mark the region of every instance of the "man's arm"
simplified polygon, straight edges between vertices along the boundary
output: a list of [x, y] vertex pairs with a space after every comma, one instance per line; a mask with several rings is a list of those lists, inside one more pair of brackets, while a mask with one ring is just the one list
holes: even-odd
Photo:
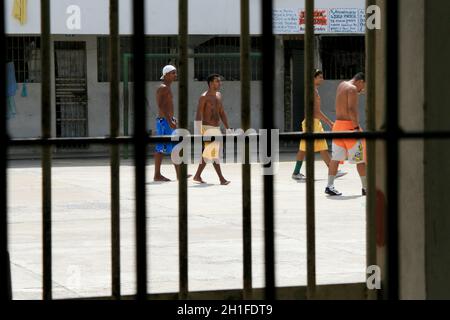
[[334, 122], [329, 119], [322, 111], [319, 111], [319, 115], [318, 118], [323, 121], [331, 128], [333, 128], [334, 124]]
[[359, 119], [358, 100], [358, 96], [356, 88], [352, 88], [348, 90], [348, 111], [350, 119], [353, 123], [355, 129], [360, 127], [359, 126]]
[[218, 95], [219, 110], [219, 114], [222, 121], [226, 129], [229, 129], [228, 120], [226, 113], [225, 113], [221, 98], [221, 95]]
[[205, 106], [205, 101], [203, 97], [204, 96], [200, 97], [197, 109], [197, 111], [195, 119], [197, 121], [202, 121], [203, 117], [204, 110]]
[[322, 121], [323, 121], [332, 128], [333, 127], [333, 123], [321, 110], [321, 102], [320, 97], [316, 90], [315, 94], [314, 113], [314, 118], [316, 118]]
[[199, 101], [197, 111], [195, 119], [195, 124], [194, 133], [197, 134], [201, 134], [202, 130], [202, 125], [203, 117], [205, 106], [205, 100], [203, 96], [199, 98]]

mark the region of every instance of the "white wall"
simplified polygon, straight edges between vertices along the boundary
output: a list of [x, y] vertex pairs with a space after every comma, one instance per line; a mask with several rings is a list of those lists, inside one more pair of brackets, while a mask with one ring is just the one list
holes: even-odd
[[[86, 41], [86, 45], [88, 97], [88, 130], [89, 136], [104, 136], [109, 135], [109, 83], [103, 82], [98, 82], [97, 69], [97, 36], [76, 36], [69, 39], [65, 36], [55, 36], [53, 41]], [[40, 84], [28, 84], [28, 97], [24, 98], [19, 95], [23, 84], [19, 84], [19, 89], [16, 95], [17, 114], [15, 118], [8, 121], [9, 131], [12, 138], [19, 138], [36, 137], [40, 136]], [[275, 82], [274, 80], [275, 99], [274, 103], [275, 127], [284, 132], [284, 59], [282, 42], [276, 40]], [[222, 90], [224, 105], [229, 117], [230, 126], [236, 128], [240, 127], [240, 81], [224, 81]], [[190, 129], [192, 129], [199, 96], [208, 88], [205, 81], [193, 81], [193, 62], [191, 58], [189, 74], [189, 111]], [[340, 81], [325, 81], [319, 90], [322, 98], [322, 109], [331, 118], [335, 118], [335, 92]], [[261, 128], [261, 81], [251, 81], [251, 107], [252, 127], [256, 129]], [[150, 106], [147, 111], [148, 117], [148, 129], [155, 130], [154, 120], [157, 114], [155, 94], [159, 82], [150, 82], [146, 83], [148, 99]], [[56, 132], [55, 115], [54, 83], [52, 83], [52, 119], [53, 136]], [[361, 95], [360, 104], [361, 124], [365, 125], [365, 97]], [[133, 102], [132, 98], [132, 85], [130, 82], [130, 116], [129, 133], [132, 133]], [[174, 82], [173, 87], [175, 110], [177, 115], [178, 95], [178, 82]], [[123, 94], [121, 85], [121, 97], [120, 104], [121, 128], [123, 125]], [[54, 63], [52, 59], [52, 74], [54, 74]]]
[[[89, 136], [102, 136], [109, 135], [109, 82], [98, 82], [97, 69], [97, 36], [79, 36], [67, 38], [66, 36], [54, 36], [52, 41], [86, 41], [88, 112], [88, 130]], [[27, 84], [28, 97], [24, 98], [20, 96], [23, 84], [19, 83], [15, 99], [16, 100], [17, 114], [15, 118], [8, 121], [9, 132], [12, 138], [27, 138], [40, 136], [41, 130], [40, 122], [41, 108], [41, 84]], [[225, 109], [228, 114], [230, 125], [235, 128], [240, 127], [240, 81], [224, 81], [222, 91]], [[277, 54], [276, 64], [275, 99], [275, 122], [277, 127], [283, 130], [284, 118], [284, 101], [283, 92], [284, 88], [283, 79], [284, 62], [283, 49], [280, 42], [277, 42], [276, 50]], [[189, 78], [189, 113], [190, 125], [192, 129], [199, 96], [207, 89], [207, 83], [203, 81], [193, 81], [193, 59], [190, 59]], [[261, 81], [251, 81], [251, 92], [252, 128], [261, 128]], [[157, 114], [155, 95], [156, 89], [160, 82], [147, 82], [146, 87], [150, 107], [147, 111], [149, 129], [155, 130], [155, 118]], [[52, 131], [54, 136], [56, 131], [55, 114], [54, 63], [52, 54]], [[132, 133], [133, 102], [132, 98], [132, 85], [130, 82], [130, 116], [129, 133]], [[176, 114], [178, 103], [178, 81], [172, 85]], [[121, 94], [120, 106], [121, 128], [123, 123], [123, 84], [120, 88]]]
[[[109, 34], [109, 0], [51, 0], [51, 29], [53, 34]], [[189, 0], [189, 34], [240, 34], [240, 0]], [[178, 34], [178, 0], [146, 0], [146, 30], [147, 34], [161, 35]], [[7, 13], [6, 24], [6, 33], [11, 34], [40, 34], [40, 0], [28, 0], [28, 22], [23, 26], [11, 16], [13, 0], [7, 0], [5, 8]], [[132, 0], [119, 0], [120, 12], [120, 34], [132, 34], [131, 6]], [[364, 8], [365, 0], [316, 0], [316, 8], [326, 9], [331, 8]], [[254, 34], [261, 34], [261, 0], [250, 0], [250, 32]], [[67, 25], [67, 21], [72, 13], [67, 13], [68, 7], [74, 5], [79, 6], [81, 14], [81, 29], [70, 29]], [[295, 11], [304, 8], [304, 1], [292, 0], [275, 0], [274, 5], [274, 10], [281, 9], [291, 9]]]

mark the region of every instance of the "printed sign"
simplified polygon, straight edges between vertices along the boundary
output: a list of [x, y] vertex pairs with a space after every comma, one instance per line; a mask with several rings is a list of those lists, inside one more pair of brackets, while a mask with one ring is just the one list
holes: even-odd
[[[360, 8], [330, 8], [326, 9], [315, 9], [314, 14], [314, 25], [315, 33], [323, 34], [326, 33], [340, 33], [363, 34], [365, 31], [365, 10]], [[273, 15], [274, 34], [280, 34], [305, 33], [305, 9], [276, 9]]]

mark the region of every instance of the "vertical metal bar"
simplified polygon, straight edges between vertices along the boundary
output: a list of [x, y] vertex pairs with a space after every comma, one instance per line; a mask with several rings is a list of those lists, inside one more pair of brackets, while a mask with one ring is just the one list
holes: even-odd
[[136, 247], [137, 294], [137, 300], [145, 300], [147, 297], [147, 253], [146, 230], [146, 188], [145, 184], [146, 178], [146, 119], [145, 96], [145, 57], [145, 28], [144, 24], [145, 18], [145, 7], [144, 0], [133, 0], [133, 46], [134, 94], [134, 150], [135, 172], [136, 213]]
[[[187, 300], [188, 295], [188, 210], [187, 187], [187, 164], [180, 164], [179, 189], [179, 299]], [[188, 124], [188, 0], [179, 0], [179, 103], [178, 107], [179, 123], [179, 128], [187, 128]]]
[[[366, 209], [366, 263], [368, 267], [376, 264], [376, 215], [376, 179], [375, 152], [376, 142], [372, 140], [367, 140], [366, 143], [367, 148], [366, 152], [367, 158], [367, 171], [368, 189]], [[375, 57], [375, 30], [366, 29], [365, 33], [366, 53], [366, 107], [367, 131], [373, 132], [376, 130], [375, 117]], [[367, 299], [376, 299], [376, 290], [367, 290]], [[366, 8], [375, 4], [375, 0], [366, 0]]]
[[[262, 110], [263, 116], [263, 128], [268, 129], [268, 136], [267, 140], [268, 148], [268, 153], [271, 154], [271, 135], [270, 131], [274, 128], [274, 124], [273, 120], [274, 116], [273, 108], [274, 102], [274, 70], [275, 56], [273, 28], [273, 5], [272, 0], [266, 0], [262, 2], [262, 28], [263, 32], [262, 36], [263, 48], [262, 53], [263, 67], [262, 96], [263, 106]], [[274, 196], [273, 175], [264, 175], [264, 227], [265, 259], [265, 299], [270, 300], [275, 299], [275, 259], [274, 226]]]
[[[314, 298], [316, 286], [315, 226], [315, 204], [314, 181], [314, 140], [307, 140], [306, 145], [306, 192], [307, 238], [307, 294], [309, 299]], [[306, 132], [312, 133], [314, 126], [314, 80], [313, 80], [314, 66], [314, 0], [305, 0], [305, 104], [306, 126]]]
[[[242, 166], [242, 174], [243, 228], [243, 298], [247, 300], [252, 299], [252, 264], [251, 219], [251, 170], [249, 150], [249, 145], [246, 138], [245, 143], [245, 155], [244, 162]], [[244, 131], [249, 129], [251, 124], [250, 95], [250, 79], [251, 75], [250, 62], [250, 56], [249, 13], [249, 0], [241, 0], [241, 11], [240, 9], [241, 20], [240, 55], [241, 55], [240, 64], [241, 94], [241, 125]]]
[[[111, 252], [112, 276], [112, 294], [113, 298], [119, 300], [121, 296], [120, 257], [120, 166], [119, 145], [113, 144], [110, 149], [111, 181], [111, 240], [112, 248]], [[110, 0], [110, 45], [109, 49], [110, 85], [110, 134], [113, 139], [119, 136], [119, 98], [120, 100], [119, 87], [120, 76], [119, 69], [119, 15], [118, 0]]]
[[[129, 123], [129, 63], [130, 59], [128, 54], [125, 54], [123, 58], [123, 95], [124, 99], [123, 118], [123, 132], [124, 136], [128, 136], [129, 134], [129, 127], [128, 129]], [[130, 145], [126, 144], [123, 146], [124, 150], [124, 158], [128, 160], [129, 152], [129, 146]]]
[[[52, 163], [51, 154], [52, 146], [42, 146], [42, 189], [43, 195], [42, 199], [43, 217], [43, 300], [52, 300], [52, 222], [51, 224], [52, 214], [51, 207], [52, 203], [51, 192], [52, 188], [51, 181], [51, 169]], [[42, 75], [41, 114], [42, 138], [46, 139], [51, 137], [52, 112], [51, 107], [51, 51], [50, 28], [50, 0], [41, 0], [41, 71]]]
[[387, 222], [387, 296], [389, 300], [398, 300], [399, 296], [399, 249], [398, 234], [399, 230], [398, 213], [398, 202], [399, 144], [399, 117], [398, 104], [399, 100], [398, 91], [399, 78], [398, 47], [398, 22], [399, 14], [397, 1], [386, 1], [386, 15], [387, 19], [386, 34], [386, 49], [385, 53], [386, 61], [386, 74], [389, 74], [386, 80], [386, 109], [390, 112], [385, 112], [386, 116], [387, 139], [386, 148], [387, 180], [386, 178], [387, 202], [386, 218]]
[[[10, 263], [8, 249], [8, 229], [7, 225], [8, 221], [7, 214], [7, 139], [8, 141], [7, 132], [6, 115], [3, 109], [0, 113], [0, 191], [0, 263], [0, 300], [12, 300], [11, 276]], [[5, 35], [4, 14], [5, 14], [3, 1], [0, 5], [0, 17], [2, 17], [0, 24], [0, 45], [5, 49], [0, 51], [0, 65], [4, 68], [6, 61], [7, 44]], [[5, 69], [3, 69], [3, 73], [0, 79], [0, 97], [1, 101], [6, 102], [6, 76]]]

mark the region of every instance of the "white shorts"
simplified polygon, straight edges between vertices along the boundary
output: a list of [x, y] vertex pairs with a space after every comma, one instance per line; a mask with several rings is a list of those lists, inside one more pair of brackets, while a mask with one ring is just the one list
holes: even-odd
[[344, 161], [348, 159], [349, 163], [356, 164], [360, 164], [366, 162], [364, 158], [364, 147], [363, 140], [358, 140], [349, 150], [333, 142], [332, 147], [332, 160], [337, 161]]

